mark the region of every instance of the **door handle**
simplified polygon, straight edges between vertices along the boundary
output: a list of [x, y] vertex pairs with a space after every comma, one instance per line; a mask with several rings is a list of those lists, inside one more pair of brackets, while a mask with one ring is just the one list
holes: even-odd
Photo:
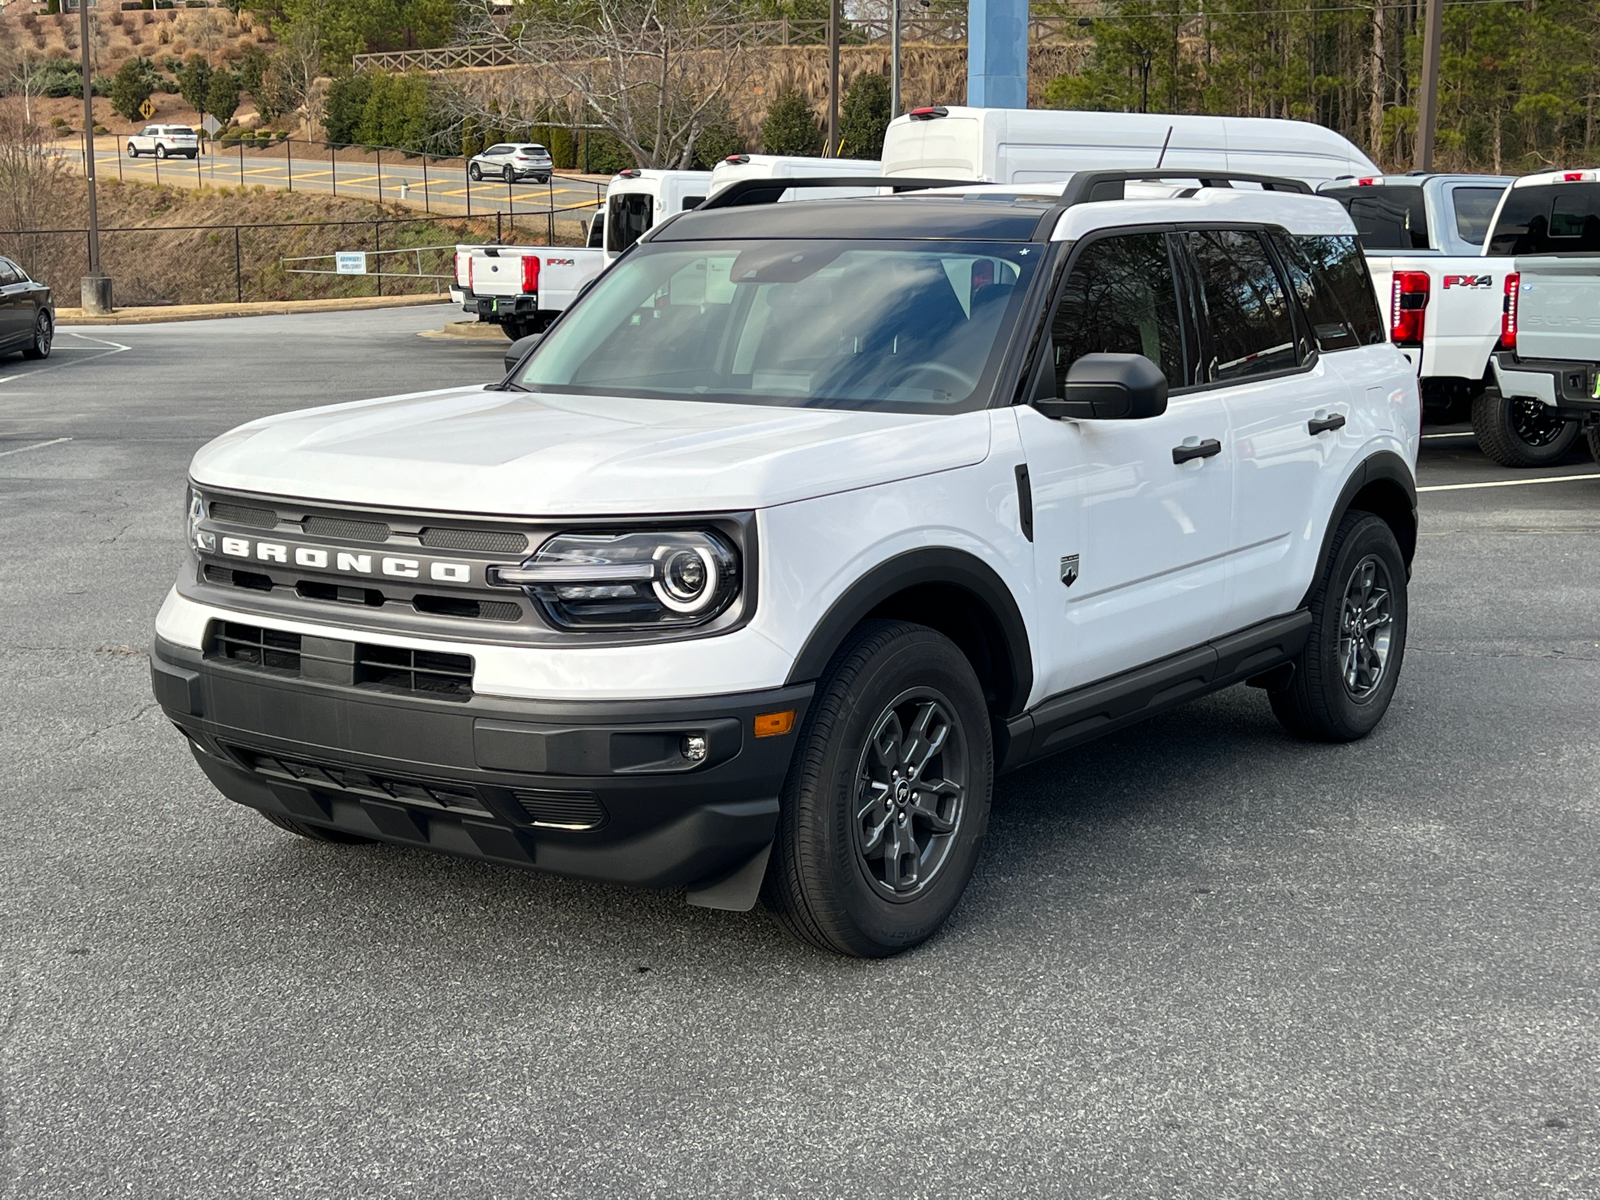
[[1313, 418], [1308, 423], [1308, 431], [1310, 435], [1315, 436], [1325, 432], [1339, 429], [1345, 426], [1347, 420], [1343, 414], [1336, 413], [1324, 418]]
[[1195, 445], [1182, 445], [1172, 448], [1172, 457], [1174, 464], [1181, 464], [1192, 459], [1209, 457], [1219, 454], [1221, 450], [1221, 444], [1219, 440], [1213, 438], [1204, 440]]

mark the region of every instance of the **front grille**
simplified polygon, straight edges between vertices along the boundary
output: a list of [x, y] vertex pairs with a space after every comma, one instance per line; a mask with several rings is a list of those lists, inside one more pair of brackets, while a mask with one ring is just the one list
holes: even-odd
[[213, 501], [210, 506], [210, 514], [214, 520], [253, 527], [268, 529], [275, 528], [278, 523], [277, 513], [270, 509], [243, 505], [220, 501]]
[[318, 516], [311, 516], [304, 521], [302, 527], [306, 534], [341, 541], [386, 542], [391, 537], [391, 529], [387, 524]]
[[473, 662], [470, 656], [393, 647], [357, 644], [355, 684], [379, 689], [423, 693], [441, 699], [466, 700], [472, 697]]
[[216, 656], [250, 666], [298, 675], [301, 669], [301, 635], [232, 622], [212, 622], [210, 641], [211, 652]]
[[519, 621], [522, 617], [522, 608], [514, 602], [481, 600], [467, 598], [419, 594], [413, 598], [413, 606], [419, 613], [467, 619], [502, 621]]
[[271, 577], [260, 573], [243, 571], [219, 566], [208, 563], [203, 570], [207, 582], [223, 586], [238, 587], [261, 591], [271, 591], [274, 585]]
[[380, 589], [321, 580], [302, 580], [278, 583], [269, 574], [242, 570], [207, 562], [202, 569], [202, 577], [207, 584], [271, 593], [276, 587], [291, 592], [301, 600], [381, 609], [388, 605], [405, 606], [422, 615], [496, 622], [518, 622], [524, 619], [524, 608], [515, 601], [478, 599], [467, 596], [420, 593], [408, 596], [389, 594]]
[[519, 554], [526, 551], [528, 544], [527, 536], [521, 533], [441, 527], [432, 527], [422, 529], [419, 540], [424, 547], [508, 554]]
[[568, 829], [590, 829], [602, 824], [606, 813], [593, 793], [578, 791], [556, 791], [516, 789], [512, 795], [533, 824]]
[[264, 753], [229, 745], [228, 750], [250, 769], [264, 776], [358, 797], [393, 800], [413, 805], [490, 815], [491, 811], [471, 786], [373, 773], [346, 766]]

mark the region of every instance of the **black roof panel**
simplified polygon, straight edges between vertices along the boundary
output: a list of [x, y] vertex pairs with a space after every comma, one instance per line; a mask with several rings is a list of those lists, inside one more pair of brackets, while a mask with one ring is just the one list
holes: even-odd
[[720, 239], [773, 238], [924, 239], [987, 241], [1030, 241], [1048, 201], [1004, 201], [907, 194], [902, 196], [788, 202], [686, 212], [651, 234], [653, 242]]

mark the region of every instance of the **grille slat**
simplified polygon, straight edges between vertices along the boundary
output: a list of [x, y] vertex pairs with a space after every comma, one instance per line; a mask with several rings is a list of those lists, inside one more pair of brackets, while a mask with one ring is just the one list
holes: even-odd
[[210, 505], [210, 514], [213, 519], [223, 522], [257, 528], [270, 529], [275, 528], [278, 523], [277, 513], [271, 509], [243, 505], [222, 501], [213, 501]]
[[419, 540], [424, 547], [512, 554], [525, 552], [529, 544], [527, 536], [521, 533], [486, 530], [439, 527], [430, 527], [422, 530]]
[[357, 644], [356, 685], [423, 693], [443, 699], [466, 700], [472, 697], [473, 664], [470, 656], [403, 648]]
[[591, 829], [603, 823], [606, 813], [592, 792], [517, 789], [512, 792], [514, 798], [527, 814], [532, 824], [567, 829]]
[[491, 810], [473, 788], [423, 779], [378, 774], [325, 762], [317, 762], [263, 753], [236, 746], [228, 746], [229, 750], [249, 768], [259, 774], [358, 797], [393, 801], [446, 810], [461, 810], [492, 816]]
[[223, 658], [261, 668], [299, 675], [301, 662], [301, 635], [231, 622], [214, 623], [212, 638], [214, 653]]
[[303, 522], [302, 527], [307, 534], [342, 541], [387, 542], [391, 535], [391, 529], [387, 524], [311, 515]]

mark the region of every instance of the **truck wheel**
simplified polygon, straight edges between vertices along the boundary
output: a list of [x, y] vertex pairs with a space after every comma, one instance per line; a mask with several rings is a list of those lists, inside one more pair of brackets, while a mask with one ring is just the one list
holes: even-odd
[[1600, 424], [1590, 425], [1587, 434], [1587, 441], [1591, 455], [1597, 463], [1600, 463]]
[[260, 815], [279, 828], [310, 840], [335, 844], [370, 844], [375, 840], [339, 830], [304, 824], [291, 818], [277, 814], [261, 811]]
[[974, 870], [988, 822], [993, 776], [992, 736], [982, 690], [969, 662], [949, 639], [928, 628], [907, 623], [875, 621], [863, 626], [833, 659], [821, 680], [801, 731], [782, 797], [779, 825], [763, 888], [763, 900], [782, 926], [817, 947], [862, 957], [886, 957], [917, 945], [934, 934], [954, 909]]
[[529, 330], [523, 321], [506, 318], [501, 320], [500, 327], [507, 338], [513, 342], [526, 335]]
[[1472, 424], [1480, 449], [1493, 461], [1507, 467], [1530, 467], [1550, 464], [1560, 459], [1570, 450], [1579, 433], [1578, 422], [1562, 419], [1540, 401], [1519, 397], [1505, 398], [1495, 390], [1487, 390], [1473, 401]]
[[1328, 564], [1310, 602], [1312, 625], [1287, 687], [1268, 692], [1273, 712], [1286, 731], [1307, 741], [1346, 742], [1365, 737], [1381, 720], [1394, 693], [1402, 663], [1408, 622], [1407, 582], [1405, 562], [1392, 530], [1380, 517], [1354, 509], [1344, 515], [1332, 539]]

